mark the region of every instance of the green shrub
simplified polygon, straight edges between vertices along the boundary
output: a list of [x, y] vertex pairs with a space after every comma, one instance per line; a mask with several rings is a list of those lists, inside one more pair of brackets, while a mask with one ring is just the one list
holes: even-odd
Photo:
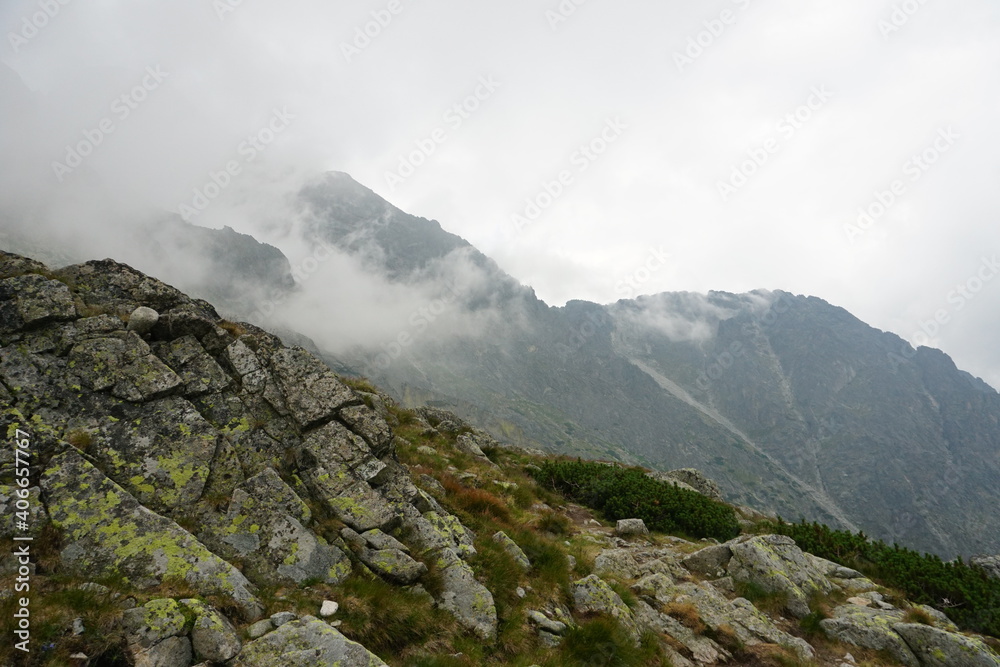
[[711, 537], [725, 541], [739, 535], [740, 528], [733, 508], [692, 491], [650, 478], [642, 470], [614, 467], [598, 463], [563, 461], [546, 461], [533, 475], [540, 484], [559, 491], [576, 501], [602, 511], [609, 520], [640, 517], [651, 530], [663, 532], [681, 532], [696, 538]]
[[801, 549], [840, 564], [857, 569], [889, 586], [900, 589], [912, 602], [939, 607], [962, 629], [1000, 637], [1000, 580], [993, 579], [981, 568], [968, 565], [961, 561], [945, 562], [935, 555], [919, 553], [895, 544], [890, 546], [881, 541], [868, 539], [862, 531], [856, 534], [846, 531], [835, 530], [817, 523], [805, 523], [789, 524], [779, 519], [768, 527], [770, 531], [792, 537]]

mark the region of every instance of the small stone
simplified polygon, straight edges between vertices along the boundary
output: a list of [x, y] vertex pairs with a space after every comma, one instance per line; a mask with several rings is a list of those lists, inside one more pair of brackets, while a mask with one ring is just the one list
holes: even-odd
[[270, 616], [270, 620], [273, 624], [276, 629], [289, 622], [296, 620], [297, 616], [293, 613], [285, 611], [287, 612], [279, 612]]
[[425, 445], [417, 446], [417, 452], [422, 454], [429, 455], [436, 455], [438, 451], [433, 448]]
[[866, 598], [856, 597], [852, 597], [847, 599], [848, 603], [864, 607], [869, 607], [872, 603], [872, 601]]
[[851, 664], [856, 664], [856, 660], [852, 654], [850, 653], [846, 653], [843, 659], [846, 662], [853, 663]]
[[150, 332], [159, 320], [159, 314], [154, 310], [144, 306], [140, 306], [133, 311], [130, 316], [127, 329], [135, 332], [141, 336], [144, 336]]
[[80, 652], [70, 655], [69, 659], [74, 667], [84, 667], [90, 663], [90, 659], [85, 653]]
[[269, 619], [264, 619], [249, 626], [247, 630], [247, 633], [250, 639], [258, 639], [274, 629], [275, 629], [274, 623]]
[[339, 603], [333, 601], [327, 600], [323, 602], [320, 612], [320, 616], [323, 618], [327, 618], [336, 614], [339, 608]]
[[72, 623], [72, 630], [74, 635], [78, 636], [83, 634], [85, 630], [84, 623], [82, 618], [75, 618]]
[[526, 592], [524, 588], [520, 587], [516, 588], [516, 593], [518, 597], [523, 599], [526, 595]]

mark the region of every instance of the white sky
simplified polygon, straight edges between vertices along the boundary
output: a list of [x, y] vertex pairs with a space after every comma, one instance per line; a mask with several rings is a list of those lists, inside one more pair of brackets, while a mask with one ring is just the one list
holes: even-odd
[[[876, 326], [918, 343], [921, 323], [942, 316], [931, 343], [951, 354], [960, 366], [1000, 387], [1000, 280], [984, 262], [1000, 255], [995, 193], [1000, 170], [1000, 6], [993, 0], [862, 1], [722, 0], [703, 2], [588, 0], [555, 26], [548, 12], [558, 11], [559, 1], [410, 0], [340, 3], [311, 0], [173, 0], [169, 3], [115, 0], [5, 0], [0, 7], [0, 57], [44, 101], [29, 122], [6, 109], [23, 127], [5, 129], [4, 196], [70, 201], [97, 174], [124, 211], [140, 203], [175, 210], [231, 159], [242, 167], [230, 186], [195, 222], [252, 231], [256, 223], [233, 212], [269, 210], [292, 183], [326, 169], [344, 170], [407, 212], [439, 220], [444, 228], [463, 236], [552, 305], [576, 298], [606, 303], [631, 294], [623, 280], [639, 276], [653, 250], [670, 252], [670, 261], [647, 277], [639, 292], [778, 289], [822, 297]], [[58, 183], [50, 164], [107, 117], [115, 128], [80, 168]], [[276, 107], [296, 116], [251, 163], [240, 144], [268, 123]], [[511, 219], [565, 170], [569, 185], [535, 220], [517, 230]], [[392, 186], [385, 175], [440, 127], [444, 138], [411, 176]], [[148, 66], [169, 73], [125, 118], [112, 103], [142, 81]], [[764, 164], [724, 201], [717, 184], [764, 146], [772, 148]], [[896, 180], [898, 193], [888, 211], [851, 239], [845, 229]], [[465, 119], [448, 111], [476, 90], [482, 77], [500, 84]], [[392, 17], [367, 46], [347, 58], [343, 49], [374, 16]], [[578, 152], [616, 118], [615, 141], [591, 163]], [[675, 55], [701, 36], [702, 53], [679, 69]], [[59, 9], [36, 34], [24, 26], [48, 4]], [[80, 222], [54, 207], [48, 214], [67, 230]], [[913, 11], [890, 34], [895, 6]], [[925, 152], [937, 161], [921, 169], [908, 160]], [[798, 109], [803, 122], [782, 122]], [[77, 205], [74, 214], [97, 226]]]

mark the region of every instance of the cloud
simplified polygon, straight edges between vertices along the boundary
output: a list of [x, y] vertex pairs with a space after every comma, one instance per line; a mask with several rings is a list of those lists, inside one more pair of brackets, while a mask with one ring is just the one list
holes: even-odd
[[[234, 161], [239, 171], [192, 221], [277, 239], [295, 210], [287, 198], [322, 170], [345, 170], [405, 211], [440, 220], [553, 305], [579, 298], [608, 303], [621, 297], [615, 286], [642, 265], [650, 247], [667, 246], [674, 259], [642, 285], [642, 292], [777, 289], [816, 295], [846, 308], [873, 325], [909, 337], [1000, 243], [992, 198], [1000, 136], [993, 117], [1000, 98], [995, 82], [1000, 10], [989, 0], [973, 0], [960, 13], [933, 2], [894, 20], [894, 3], [728, 0], [710, 4], [588, 2], [554, 26], [546, 13], [559, 3], [407, 2], [387, 20], [387, 3], [341, 4], [299, 0], [278, 4], [241, 2], [220, 16], [211, 2], [69, 2], [16, 51], [8, 36], [21, 33], [40, 5], [35, 0], [13, 0], [0, 7], [1, 59], [27, 87], [0, 71], [0, 207], [21, 224], [84, 244], [111, 237], [152, 210], [178, 212]], [[1000, 292], [992, 282], [931, 340], [974, 372], [1000, 387], [1000, 360], [988, 333], [1000, 327]], [[630, 126], [524, 234], [513, 234], [510, 219], [617, 115]], [[904, 173], [904, 164], [950, 126], [962, 137], [853, 244], [844, 227]], [[51, 167], [107, 118], [115, 127], [60, 184]], [[717, 190], [753, 151], [775, 136], [781, 145], [726, 202]], [[392, 189], [385, 176], [439, 128], [447, 135], [403, 183]], [[806, 103], [815, 86], [826, 86], [834, 95], [789, 137], [778, 126]], [[150, 66], [168, 73], [166, 78], [125, 117], [112, 106], [142, 85]], [[455, 126], [447, 114], [474, 94], [483, 76], [502, 84]], [[241, 146], [267, 129], [277, 109], [295, 117], [250, 159]], [[705, 44], [691, 65], [678, 72], [675, 56], [693, 41]], [[735, 21], [718, 28], [724, 9]], [[347, 58], [345, 44], [360, 51]]]

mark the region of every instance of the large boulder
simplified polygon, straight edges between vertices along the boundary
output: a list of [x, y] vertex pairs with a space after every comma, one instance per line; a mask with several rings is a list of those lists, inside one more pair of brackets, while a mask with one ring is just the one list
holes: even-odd
[[1000, 667], [1000, 657], [995, 653], [980, 639], [946, 631], [923, 624], [897, 624], [892, 627], [903, 639], [917, 657], [922, 667]]
[[613, 590], [609, 584], [596, 575], [592, 574], [571, 584], [575, 609], [582, 613], [597, 613], [606, 614], [616, 619], [637, 643], [641, 635], [632, 612], [617, 593]]
[[790, 614], [800, 618], [810, 614], [809, 599], [815, 593], [826, 594], [833, 590], [833, 585], [789, 537], [778, 535], [756, 536], [741, 543], [731, 543], [732, 558], [728, 567], [728, 573], [737, 581], [754, 584], [768, 592], [787, 595], [786, 607]]
[[908, 667], [920, 667], [920, 662], [909, 646], [893, 627], [901, 622], [903, 613], [897, 610], [882, 610], [851, 604], [835, 608], [833, 617], [820, 622], [821, 628], [832, 638], [850, 644], [875, 650], [886, 650], [898, 661]]
[[385, 663], [359, 643], [352, 641], [328, 624], [312, 616], [306, 616], [299, 620], [288, 622], [260, 638], [245, 645], [237, 658], [231, 663], [231, 667], [315, 667], [319, 665], [336, 665], [340, 667], [385, 667]]
[[970, 562], [972, 564], [978, 566], [987, 572], [988, 575], [996, 579], [1000, 579], [1000, 555], [995, 556], [981, 557], [973, 558]]
[[731, 561], [733, 553], [729, 545], [713, 545], [702, 549], [683, 558], [681, 562], [687, 570], [712, 577], [720, 577], [725, 576], [727, 567]]
[[196, 659], [213, 663], [223, 663], [233, 658], [239, 653], [242, 646], [238, 632], [229, 620], [216, 610], [197, 599], [184, 599], [179, 602], [194, 619], [190, 634], [192, 646]]
[[435, 555], [437, 569], [440, 574], [443, 591], [438, 602], [439, 606], [452, 614], [465, 627], [471, 630], [485, 640], [492, 640], [496, 635], [498, 624], [498, 618], [493, 597], [489, 590], [478, 581], [469, 565], [462, 560], [453, 549], [443, 549]]
[[41, 483], [53, 525], [62, 532], [63, 540], [62, 562], [70, 568], [94, 576], [120, 577], [124, 582], [140, 588], [155, 586], [172, 579], [184, 581], [204, 595], [218, 595], [230, 599], [248, 619], [259, 618], [264, 611], [252, 584], [234, 567], [210, 551], [176, 523], [145, 508], [131, 495], [104, 475], [73, 449], [53, 457]]
[[12, 333], [39, 326], [52, 321], [62, 321], [74, 319], [77, 315], [72, 296], [67, 286], [61, 282], [35, 274], [28, 274], [0, 280], [0, 334]]
[[667, 472], [655, 471], [647, 475], [659, 481], [673, 484], [680, 487], [695, 491], [715, 500], [724, 501], [721, 490], [717, 484], [698, 470], [690, 468], [684, 468]]

